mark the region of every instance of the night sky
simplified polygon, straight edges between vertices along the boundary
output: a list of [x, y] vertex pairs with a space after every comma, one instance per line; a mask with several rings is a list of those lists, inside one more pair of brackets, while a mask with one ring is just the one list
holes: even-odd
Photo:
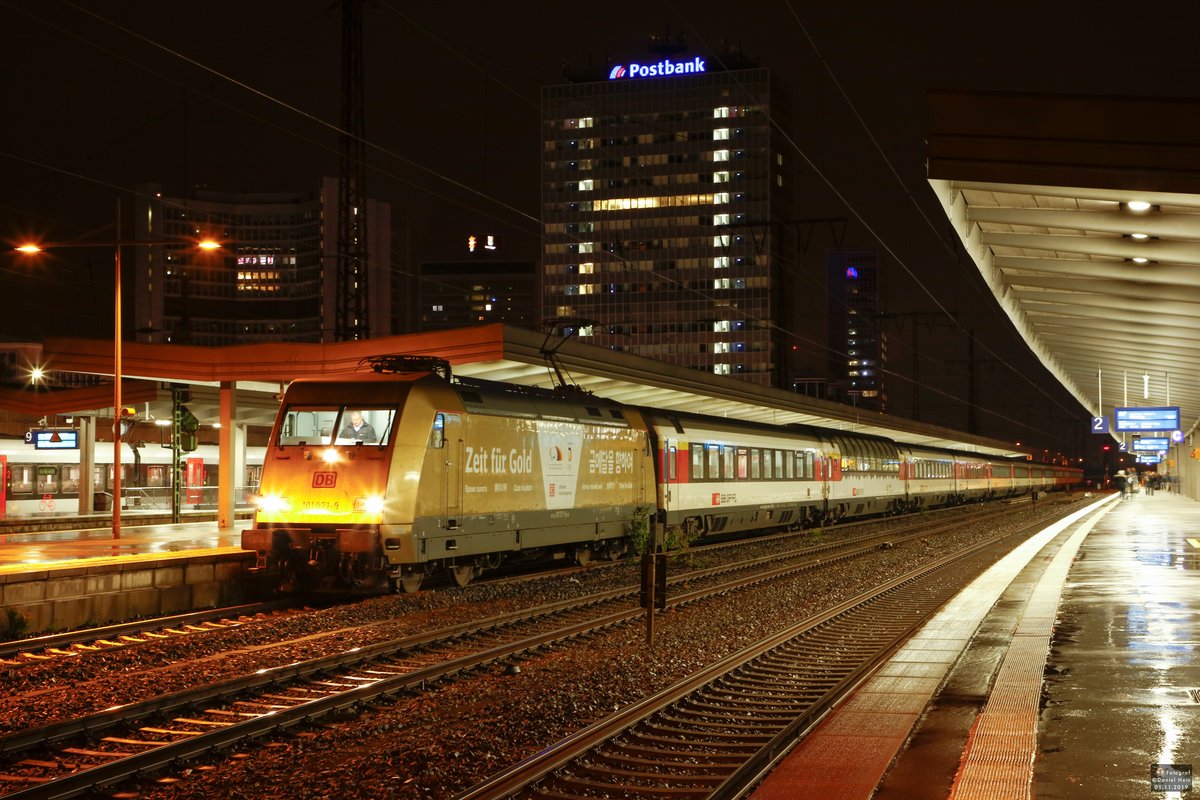
[[[563, 67], [601, 67], [643, 56], [651, 33], [685, 37], [689, 54], [710, 54], [734, 45], [789, 85], [793, 107], [790, 156], [800, 163], [799, 216], [848, 218], [844, 232], [814, 227], [802, 267], [822, 275], [825, 249], [835, 244], [881, 248], [891, 265], [885, 295], [886, 312], [957, 312], [957, 319], [922, 329], [919, 398], [922, 421], [966, 429], [966, 329], [976, 333], [982, 433], [1073, 453], [1099, 449], [1087, 434], [1087, 414], [1042, 370], [996, 306], [961, 249], [924, 178], [925, 94], [936, 89], [1194, 97], [1196, 12], [1190, 4], [1116, 5], [1060, 3], [832, 3], [766, 2], [428, 3], [376, 0], [365, 7], [367, 194], [392, 203], [396, 223], [408, 222], [413, 260], [461, 258], [467, 232], [499, 234], [510, 259], [539, 260], [540, 87], [563, 82]], [[116, 200], [140, 182], [156, 181], [176, 197], [201, 184], [218, 191], [308, 192], [337, 170], [340, 111], [340, 10], [327, 0], [57, 2], [53, 0], [0, 1], [0, 52], [6, 75], [0, 86], [0, 237], [12, 243], [34, 234], [51, 241], [111, 239]], [[112, 251], [80, 249], [40, 267], [8, 257], [0, 266], [7, 301], [0, 337], [36, 341], [47, 335], [111, 336]], [[890, 333], [889, 411], [907, 417], [913, 406], [911, 324]]]

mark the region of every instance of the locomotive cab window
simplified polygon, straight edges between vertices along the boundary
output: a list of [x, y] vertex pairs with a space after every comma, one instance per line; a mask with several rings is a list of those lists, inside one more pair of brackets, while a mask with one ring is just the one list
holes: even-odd
[[340, 406], [290, 406], [284, 415], [279, 430], [276, 446], [316, 445], [327, 444], [376, 446], [388, 444], [396, 409], [348, 404]]
[[429, 448], [439, 449], [445, 446], [445, 415], [441, 413], [435, 414], [430, 436], [429, 443]]

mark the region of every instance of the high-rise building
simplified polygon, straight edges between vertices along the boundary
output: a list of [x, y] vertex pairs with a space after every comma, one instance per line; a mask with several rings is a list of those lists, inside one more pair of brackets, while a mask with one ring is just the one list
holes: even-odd
[[887, 362], [886, 334], [882, 331], [881, 268], [879, 251], [875, 249], [835, 248], [827, 251], [829, 373], [832, 379], [830, 388], [836, 400], [886, 412], [887, 398], [884, 370]]
[[416, 331], [427, 331], [494, 323], [502, 323], [529, 329], [537, 328], [538, 304], [536, 266], [530, 261], [484, 260], [471, 259], [452, 262], [425, 262], [420, 265], [417, 296], [419, 302]]
[[[337, 225], [338, 179], [324, 177], [317, 193], [305, 194], [221, 193], [198, 188], [191, 198], [166, 197], [152, 184], [138, 187], [133, 239], [149, 242], [180, 241], [180, 245], [145, 244], [132, 248], [134, 269], [134, 308], [136, 337], [141, 341], [215, 345], [284, 341], [317, 342], [334, 340], [336, 312]], [[390, 203], [370, 200], [366, 210], [371, 223], [367, 249], [371, 262], [368, 325], [370, 336], [386, 336], [396, 332], [391, 284], [392, 263]], [[198, 236], [211, 236], [223, 242], [222, 250], [199, 253], [185, 242]]]
[[578, 82], [545, 87], [542, 94], [543, 322], [578, 334], [584, 341], [716, 374], [736, 376], [761, 384], [782, 385], [781, 334], [792, 326], [789, 275], [794, 274], [795, 238], [788, 229], [796, 172], [779, 139], [787, 127], [786, 104], [769, 71], [735, 55], [723, 59], [724, 70], [710, 57], [664, 51], [651, 56], [649, 63], [629, 62]]

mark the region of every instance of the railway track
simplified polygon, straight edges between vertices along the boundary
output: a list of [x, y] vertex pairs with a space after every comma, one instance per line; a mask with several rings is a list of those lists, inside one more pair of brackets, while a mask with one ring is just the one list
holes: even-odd
[[298, 608], [296, 602], [289, 600], [268, 601], [192, 612], [22, 639], [0, 642], [0, 666], [11, 667], [75, 657], [88, 653], [120, 649], [154, 640], [159, 640], [227, 629], [252, 623], [259, 615], [277, 613]]
[[978, 572], [970, 558], [996, 544], [988, 541], [906, 574], [819, 615], [800, 622], [718, 662], [659, 693], [627, 707], [456, 796], [454, 800], [498, 800], [502, 798], [639, 798], [730, 798], [742, 796], [764, 770], [831, 707]]
[[[491, 619], [483, 623], [379, 644], [359, 650], [272, 669], [192, 691], [163, 696], [58, 725], [47, 726], [0, 739], [0, 750], [10, 758], [0, 777], [0, 785], [18, 789], [8, 798], [67, 797], [138, 774], [142, 774], [330, 713], [353, 708], [383, 696], [420, 690], [450, 677], [642, 617], [644, 612], [635, 606], [636, 590], [626, 588]], [[675, 579], [670, 605], [682, 604], [829, 563], [835, 557], [852, 558], [878, 549], [880, 541], [933, 535], [927, 529], [902, 531], [892, 530], [770, 557], [685, 573]], [[767, 569], [771, 560], [788, 562]], [[682, 583], [691, 591], [680, 593]]]

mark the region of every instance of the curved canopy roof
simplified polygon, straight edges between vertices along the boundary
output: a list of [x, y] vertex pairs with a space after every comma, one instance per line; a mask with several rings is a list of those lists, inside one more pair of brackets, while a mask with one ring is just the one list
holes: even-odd
[[1187, 100], [939, 93], [930, 96], [929, 180], [953, 226], [989, 287], [1024, 339], [1058, 380], [1094, 415], [1112, 420], [1115, 406], [1179, 406], [1183, 430], [1190, 434], [1200, 420], [1200, 143], [1200, 103]]

